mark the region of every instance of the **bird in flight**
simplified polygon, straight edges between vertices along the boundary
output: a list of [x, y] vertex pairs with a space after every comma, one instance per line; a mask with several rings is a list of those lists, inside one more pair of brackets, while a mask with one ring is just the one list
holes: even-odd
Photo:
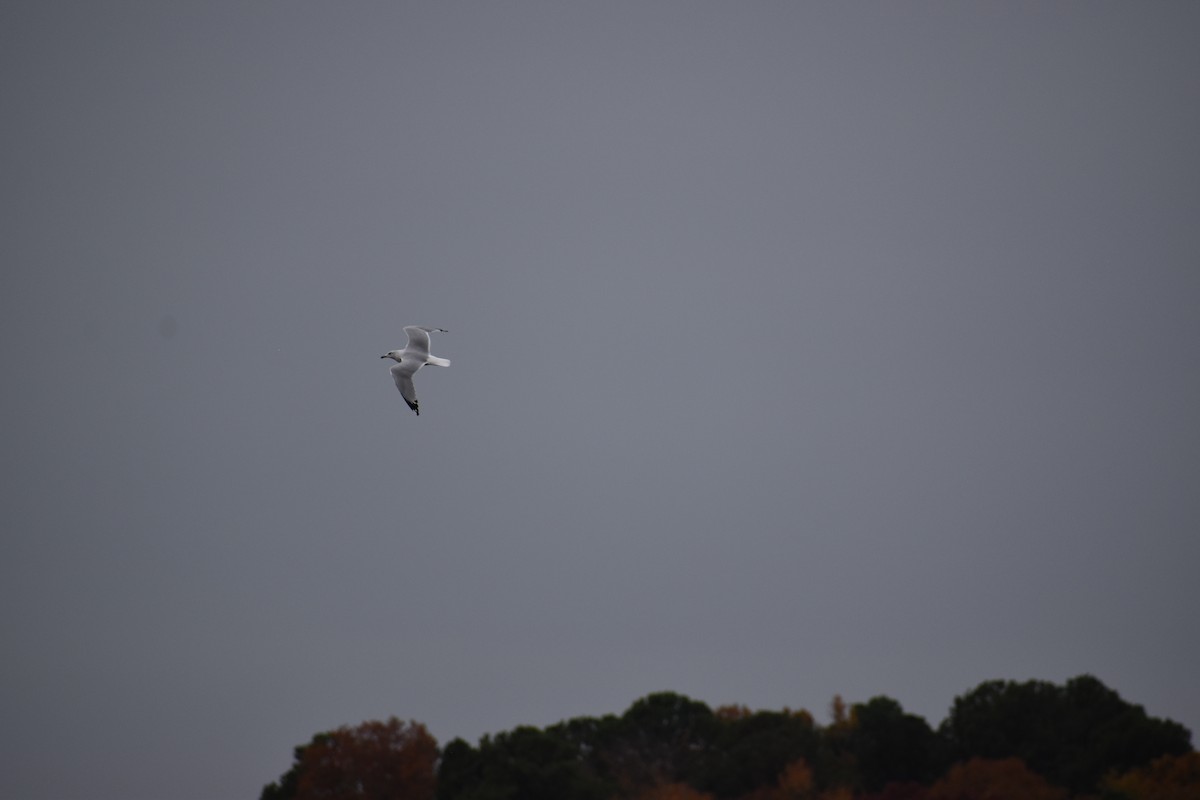
[[419, 416], [420, 412], [412, 377], [419, 369], [427, 364], [444, 367], [450, 366], [450, 360], [432, 356], [429, 351], [431, 332], [447, 332], [446, 329], [420, 326], [406, 326], [404, 329], [409, 339], [404, 349], [391, 351], [380, 357], [393, 359], [396, 363], [389, 368], [397, 387], [408, 406]]

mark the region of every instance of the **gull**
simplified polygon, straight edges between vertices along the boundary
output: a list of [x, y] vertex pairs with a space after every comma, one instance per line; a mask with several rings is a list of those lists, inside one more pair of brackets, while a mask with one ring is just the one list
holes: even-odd
[[416, 396], [412, 377], [419, 369], [427, 364], [444, 367], [450, 366], [450, 360], [432, 356], [429, 352], [430, 339], [429, 334], [433, 332], [447, 332], [446, 329], [420, 326], [406, 326], [404, 330], [409, 338], [404, 350], [392, 350], [380, 358], [390, 358], [397, 362], [390, 370], [396, 385], [408, 406], [419, 416], [419, 403]]

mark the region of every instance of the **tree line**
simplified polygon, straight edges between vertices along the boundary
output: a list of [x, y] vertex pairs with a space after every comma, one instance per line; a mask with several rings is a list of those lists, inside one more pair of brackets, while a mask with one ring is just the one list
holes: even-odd
[[294, 764], [281, 778], [262, 789], [261, 800], [893, 800], [1200, 800], [1200, 754], [1192, 749], [1190, 732], [1177, 722], [1152, 717], [1088, 674], [1059, 685], [1042, 681], [987, 681], [955, 699], [949, 715], [936, 729], [885, 695], [849, 706], [836, 696], [824, 726], [805, 710], [752, 711], [743, 706], [711, 707], [675, 692], [654, 693], [638, 700], [620, 715], [575, 718], [542, 728], [525, 726], [481, 738], [475, 746], [458, 737], [441, 748], [421, 723], [393, 718], [320, 733], [294, 750]]

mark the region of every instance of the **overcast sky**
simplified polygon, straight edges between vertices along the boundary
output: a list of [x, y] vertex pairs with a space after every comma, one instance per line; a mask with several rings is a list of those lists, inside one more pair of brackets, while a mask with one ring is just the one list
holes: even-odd
[[[674, 690], [715, 705], [808, 708], [823, 722], [833, 693], [855, 702], [885, 693], [937, 725], [956, 696], [989, 678], [1063, 680], [1087, 671], [1149, 711], [1200, 730], [1200, 580], [1200, 6], [1195, 3], [606, 2], [104, 3], [6, 2], [0, 12], [2, 475], [0, 796], [33, 800], [250, 799], [290, 766], [291, 748], [327, 728], [395, 715], [425, 722], [440, 741], [622, 710], [649, 691]], [[403, 345], [405, 324], [439, 325], [432, 351], [454, 364], [417, 375], [421, 417], [406, 408], [379, 356]]]

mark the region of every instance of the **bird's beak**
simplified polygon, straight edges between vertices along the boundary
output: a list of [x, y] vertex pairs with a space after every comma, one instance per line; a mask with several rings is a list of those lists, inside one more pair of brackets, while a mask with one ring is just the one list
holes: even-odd
[[385, 359], [389, 357], [388, 355], [384, 355], [379, 358]]

